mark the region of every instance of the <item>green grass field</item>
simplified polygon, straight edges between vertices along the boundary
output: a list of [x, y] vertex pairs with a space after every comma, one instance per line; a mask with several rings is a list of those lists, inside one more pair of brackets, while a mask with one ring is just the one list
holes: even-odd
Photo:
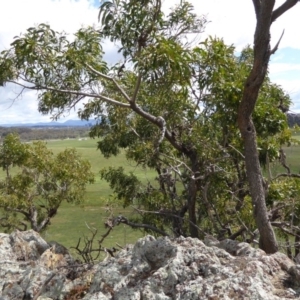
[[[284, 151], [286, 155], [286, 161], [288, 166], [293, 173], [300, 173], [300, 145], [294, 144], [288, 147], [284, 147]], [[281, 166], [279, 162], [275, 163], [272, 167], [272, 171], [273, 175], [283, 172], [287, 171]], [[294, 135], [293, 138], [300, 141], [300, 135]]]

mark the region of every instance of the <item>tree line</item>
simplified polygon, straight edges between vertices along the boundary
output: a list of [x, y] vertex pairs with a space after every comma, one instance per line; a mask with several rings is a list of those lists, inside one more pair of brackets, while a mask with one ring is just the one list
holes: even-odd
[[43, 127], [39, 128], [21, 127], [0, 127], [0, 135], [1, 139], [5, 138], [8, 134], [14, 133], [18, 134], [21, 140], [25, 142], [29, 141], [40, 140], [51, 140], [71, 138], [80, 138], [89, 136], [89, 129], [85, 127], [70, 127], [66, 128], [62, 127], [55, 128]]

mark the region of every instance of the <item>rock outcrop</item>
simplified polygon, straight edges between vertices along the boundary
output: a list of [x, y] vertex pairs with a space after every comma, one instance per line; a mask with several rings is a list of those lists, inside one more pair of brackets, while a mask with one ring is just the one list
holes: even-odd
[[20, 232], [16, 231], [11, 234], [0, 234], [0, 300], [23, 299], [47, 300], [56, 299], [70, 300], [75, 299], [92, 299], [96, 300], [113, 299], [117, 300], [184, 299], [190, 300], [195, 299], [242, 299], [265, 300], [300, 299], [300, 267], [280, 252], [272, 255], [267, 255], [261, 250], [252, 248], [249, 244], [228, 240], [218, 241], [208, 237], [203, 242], [199, 240], [190, 238], [178, 238], [173, 240], [165, 237], [156, 239], [150, 235], [139, 239], [135, 245], [130, 245], [109, 258], [100, 263], [93, 265], [80, 264], [69, 255], [65, 248], [45, 242], [39, 235], [33, 231]]

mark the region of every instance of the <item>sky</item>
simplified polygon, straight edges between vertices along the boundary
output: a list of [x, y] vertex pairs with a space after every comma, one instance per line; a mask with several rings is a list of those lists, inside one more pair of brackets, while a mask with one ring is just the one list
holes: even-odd
[[[72, 34], [85, 25], [96, 25], [100, 0], [10, 0], [2, 2], [0, 16], [0, 51], [8, 49], [13, 37], [25, 32], [27, 28], [34, 26], [40, 23], [48, 23], [54, 30], [63, 31]], [[300, 3], [283, 15], [272, 25], [271, 38], [271, 45], [275, 46], [284, 29], [284, 34], [277, 52], [272, 56], [269, 69], [272, 81], [281, 85], [294, 102], [290, 109], [294, 113], [300, 113], [300, 40], [298, 32], [300, 25]], [[202, 41], [209, 35], [220, 37], [228, 44], [233, 44], [238, 52], [247, 45], [252, 45], [255, 25], [255, 17], [252, 0], [189, 0], [194, 5], [196, 14], [205, 14], [209, 21], [205, 31], [201, 36]], [[43, 116], [37, 111], [37, 99], [36, 92], [32, 91], [27, 92], [17, 99], [18, 89], [10, 84], [4, 88], [0, 87], [0, 124], [5, 124], [47, 122], [51, 120], [49, 115]], [[115, 50], [112, 45], [107, 44], [104, 48], [107, 60], [117, 59]], [[166, 9], [175, 5], [180, 0], [163, 0], [163, 4]], [[75, 110], [59, 120], [63, 122], [70, 119], [76, 119], [77, 115]], [[275, 8], [282, 4], [284, 0], [276, 0]]]

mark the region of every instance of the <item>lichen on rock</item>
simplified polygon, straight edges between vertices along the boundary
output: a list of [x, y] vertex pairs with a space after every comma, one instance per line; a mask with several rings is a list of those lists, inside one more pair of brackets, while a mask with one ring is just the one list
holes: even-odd
[[78, 264], [63, 247], [55, 244], [49, 244], [41, 238], [39, 234], [31, 230], [24, 232], [15, 231], [11, 234], [0, 234], [0, 290], [1, 300], [16, 299], [66, 299], [105, 300], [109, 299], [124, 300], [176, 299], [180, 300], [205, 299], [259, 299], [266, 300], [299, 299], [300, 266], [296, 264], [285, 255], [279, 252], [269, 256], [262, 250], [253, 248], [248, 244], [230, 240], [219, 241], [206, 238], [203, 242], [197, 239], [180, 237], [175, 239], [171, 239], [167, 237], [155, 238], [149, 235], [137, 241], [135, 245], [128, 245], [114, 256], [94, 265]]

